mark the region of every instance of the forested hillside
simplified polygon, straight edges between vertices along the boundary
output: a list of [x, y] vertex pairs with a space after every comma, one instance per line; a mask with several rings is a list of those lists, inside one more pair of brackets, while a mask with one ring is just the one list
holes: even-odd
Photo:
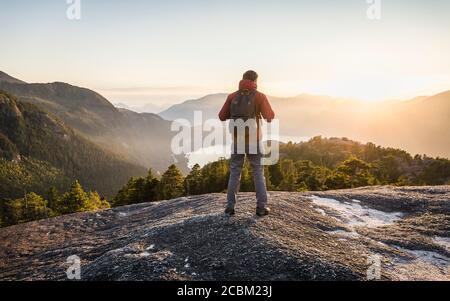
[[71, 182], [78, 179], [82, 185], [89, 189], [94, 189], [98, 191], [104, 196], [111, 197], [130, 176], [145, 175], [145, 169], [105, 151], [80, 135], [67, 126], [56, 117], [31, 104], [19, 102], [15, 97], [5, 92], [0, 92], [0, 199], [22, 197], [26, 192], [46, 193], [51, 186], [61, 189], [67, 189]]
[[171, 123], [154, 114], [139, 114], [131, 111], [116, 109], [106, 98], [91, 90], [60, 82], [42, 84], [38, 83], [30, 84], [18, 81], [10, 80], [10, 76], [5, 75], [4, 80], [0, 77], [0, 88], [18, 97], [21, 102], [31, 103], [57, 116], [67, 125], [76, 130], [109, 152], [113, 152], [139, 165], [147, 168], [151, 167], [156, 171], [162, 172], [169, 166], [174, 163], [184, 172], [188, 171], [186, 158], [182, 156], [175, 157], [169, 152], [171, 140], [174, 134], [170, 129]]

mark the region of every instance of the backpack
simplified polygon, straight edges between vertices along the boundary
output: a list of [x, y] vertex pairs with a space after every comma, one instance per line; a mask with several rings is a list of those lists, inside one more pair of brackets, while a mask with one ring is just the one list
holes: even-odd
[[[230, 131], [233, 136], [234, 141], [234, 145], [233, 150], [236, 155], [238, 153], [237, 146], [238, 143], [243, 146], [246, 154], [253, 153], [253, 151], [250, 151], [252, 145], [251, 141], [257, 140], [258, 122], [256, 112], [256, 105], [255, 101], [256, 95], [256, 91], [239, 90], [230, 105], [230, 116], [232, 121], [237, 121], [241, 120], [245, 122], [246, 126], [245, 130], [239, 131], [235, 123], [233, 126], [230, 123]], [[255, 131], [256, 137], [252, 137], [255, 139], [250, 139], [249, 133], [251, 132], [250, 128]]]
[[256, 91], [241, 90], [236, 93], [236, 95], [231, 103], [230, 110], [231, 119], [235, 120], [239, 119], [243, 119], [245, 122], [249, 119], [256, 119], [256, 105], [255, 103]]

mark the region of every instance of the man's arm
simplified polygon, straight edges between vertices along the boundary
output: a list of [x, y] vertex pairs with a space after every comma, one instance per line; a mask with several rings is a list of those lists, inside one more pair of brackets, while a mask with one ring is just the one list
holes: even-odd
[[261, 93], [260, 95], [259, 106], [259, 111], [264, 119], [268, 122], [270, 123], [275, 117], [275, 114], [266, 96], [267, 95], [265, 95]]
[[229, 95], [226, 101], [219, 114], [219, 118], [221, 121], [225, 121], [231, 118], [230, 108], [231, 102], [233, 98], [232, 95]]

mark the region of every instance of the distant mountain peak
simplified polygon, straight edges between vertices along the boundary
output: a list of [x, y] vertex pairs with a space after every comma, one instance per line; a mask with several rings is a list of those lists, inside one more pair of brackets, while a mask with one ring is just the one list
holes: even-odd
[[27, 83], [11, 76], [4, 72], [0, 71], [0, 82], [4, 82], [20, 84], [25, 84]]

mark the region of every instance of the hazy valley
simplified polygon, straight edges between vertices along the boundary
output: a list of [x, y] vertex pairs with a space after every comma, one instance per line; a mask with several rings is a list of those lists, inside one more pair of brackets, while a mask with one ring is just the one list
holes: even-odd
[[[365, 102], [361, 101], [305, 94], [289, 98], [268, 97], [276, 114], [276, 118], [280, 120], [280, 135], [291, 137], [298, 140], [302, 137], [314, 137], [320, 135], [326, 137], [346, 137], [363, 142], [372, 142], [379, 145], [404, 149], [413, 154], [426, 154], [431, 156], [450, 157], [450, 136], [447, 131], [450, 126], [450, 90], [436, 95], [418, 97], [411, 100], [399, 101]], [[225, 101], [227, 94], [213, 94], [194, 100], [190, 100], [172, 107], [158, 114], [167, 120], [188, 119], [193, 125], [194, 111], [202, 111], [204, 119], [217, 118], [218, 111]]]

